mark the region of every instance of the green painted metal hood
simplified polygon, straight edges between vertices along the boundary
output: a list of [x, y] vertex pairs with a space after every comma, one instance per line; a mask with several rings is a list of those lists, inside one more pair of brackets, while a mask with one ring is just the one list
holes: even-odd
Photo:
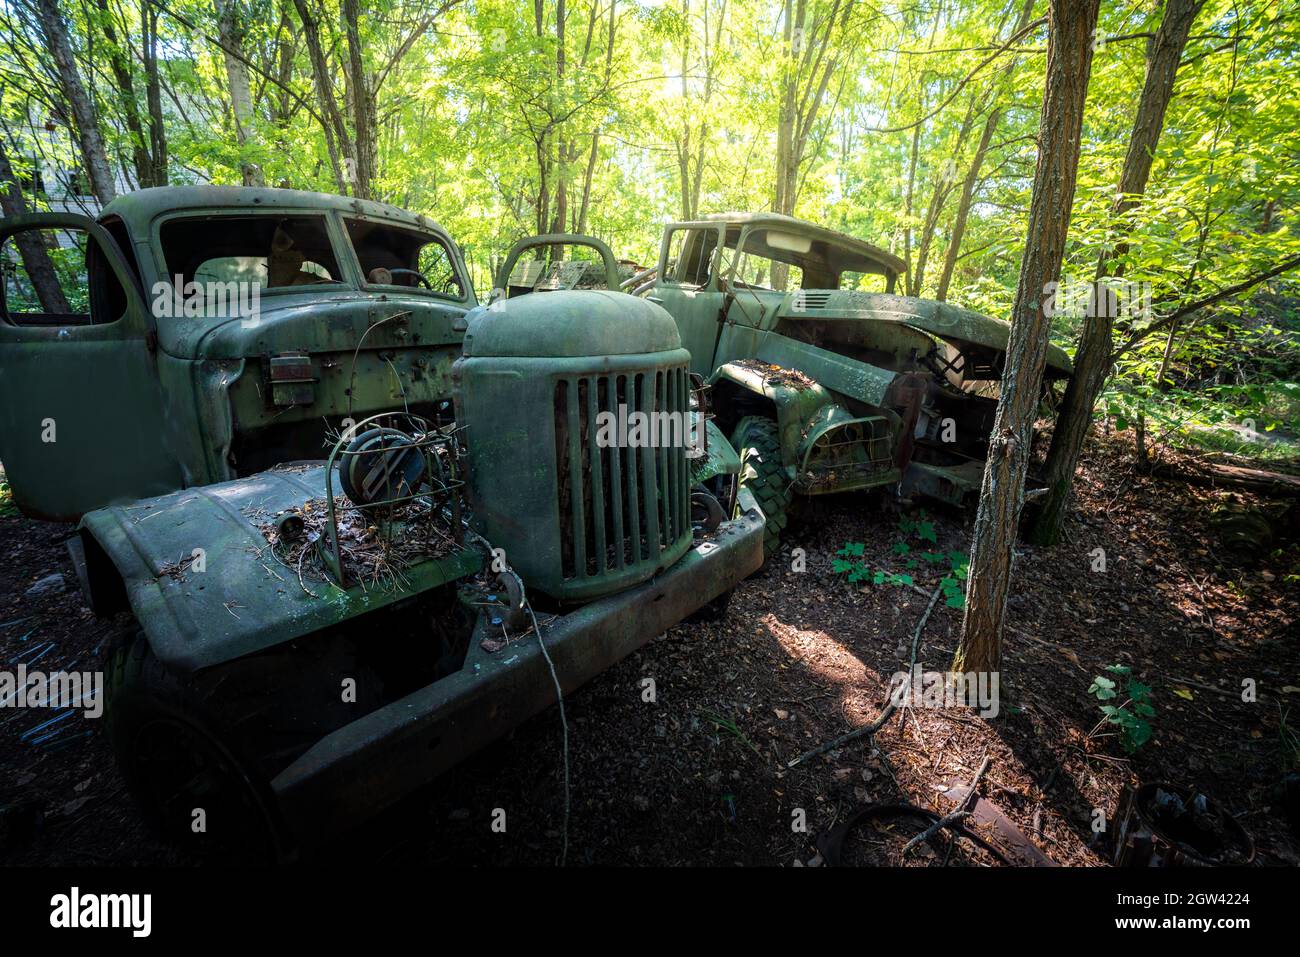
[[677, 326], [670, 314], [658, 305], [626, 293], [603, 290], [576, 290], [532, 293], [473, 309], [467, 316], [469, 328], [464, 341], [465, 357], [576, 357], [609, 356], [667, 352], [682, 348]]
[[[424, 297], [393, 295], [379, 295], [343, 289], [327, 293], [320, 291], [266, 295], [262, 297], [257, 318], [217, 317], [202, 320], [179, 318], [159, 319], [159, 340], [165, 352], [181, 358], [232, 359], [291, 351], [349, 353], [359, 347], [367, 349], [406, 349], [415, 346], [456, 345], [463, 335], [455, 327], [469, 305]], [[397, 315], [402, 321], [381, 321]]]
[[[185, 489], [130, 505], [108, 507], [86, 514], [80, 526], [105, 552], [123, 578], [129, 602], [158, 659], [186, 673], [267, 649], [475, 572], [481, 566], [481, 555], [467, 548], [404, 570], [410, 588], [342, 588], [316, 580], [307, 583], [316, 598], [305, 591], [295, 572], [276, 560], [258, 527], [282, 511], [325, 496], [325, 467], [294, 465], [215, 485]], [[191, 557], [196, 547], [204, 550], [205, 571], [181, 570], [178, 563]]]
[[[901, 323], [945, 339], [953, 339], [1006, 351], [1011, 324], [946, 302], [882, 293], [870, 293], [852, 290], [801, 290], [787, 296], [779, 315], [785, 319], [831, 319], [880, 321]], [[1059, 346], [1049, 345], [1047, 364], [1059, 373], [1069, 375], [1073, 370], [1069, 356]]]

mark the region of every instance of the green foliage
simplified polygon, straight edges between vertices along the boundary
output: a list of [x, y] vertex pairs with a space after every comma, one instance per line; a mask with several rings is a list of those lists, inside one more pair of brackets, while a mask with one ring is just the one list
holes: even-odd
[[[964, 608], [964, 582], [968, 573], [969, 557], [963, 551], [913, 551], [913, 545], [903, 538], [892, 544], [890, 550], [893, 555], [905, 559], [906, 572], [895, 572], [882, 568], [873, 569], [861, 560], [865, 554], [865, 544], [860, 542], [846, 542], [837, 552], [832, 561], [832, 573], [845, 576], [850, 584], [886, 585], [912, 587], [916, 585], [915, 576], [907, 573], [921, 568], [922, 562], [944, 568], [944, 574], [939, 583], [946, 605], [958, 609]], [[924, 542], [936, 543], [937, 537], [933, 522], [927, 519], [925, 510], [920, 510], [915, 517], [901, 516], [897, 526], [900, 532]]]
[[1150, 703], [1151, 688], [1134, 678], [1128, 666], [1114, 664], [1107, 667], [1106, 671], [1124, 680], [1123, 701], [1119, 704], [1111, 703], [1121, 698], [1116, 679], [1095, 675], [1087, 691], [1099, 701], [1103, 718], [1097, 727], [1107, 724], [1115, 726], [1122, 746], [1130, 753], [1134, 753], [1151, 739], [1152, 728], [1148, 720], [1156, 714]]
[[[381, 0], [362, 9], [357, 28], [360, 64], [375, 101], [373, 196], [439, 220], [461, 244], [481, 293], [511, 241], [544, 228], [582, 229], [607, 239], [619, 255], [647, 265], [656, 259], [661, 223], [686, 214], [772, 207], [783, 116], [796, 113], [794, 213], [878, 243], [907, 258], [917, 293], [936, 295], [962, 189], [987, 121], [992, 126], [946, 298], [961, 305], [1004, 318], [1014, 297], [1024, 239], [1042, 89], [1046, 27], [1039, 24], [1002, 52], [1020, 5], [991, 0], [885, 6], [813, 0], [791, 7], [776, 0], [688, 0], [682, 3], [584, 2], [545, 0], [527, 8], [502, 0], [429, 6], [412, 0]], [[1263, 0], [1207, 0], [1192, 29], [1143, 202], [1125, 221], [1129, 241], [1107, 261], [1150, 290], [1151, 312], [1116, 322], [1123, 351], [1105, 411], [1124, 432], [1141, 416], [1155, 423], [1155, 440], [1272, 458], [1294, 457], [1300, 366], [1300, 285], [1291, 274], [1188, 315], [1167, 335], [1160, 318], [1300, 253], [1300, 111], [1294, 94], [1300, 19]], [[111, 164], [134, 183], [133, 155], [149, 141], [149, 85], [157, 84], [169, 182], [241, 183], [244, 166], [255, 163], [269, 184], [330, 191], [353, 189], [335, 173], [339, 153], [356, 135], [347, 32], [340, 0], [301, 0], [320, 32], [339, 123], [324, 117], [297, 3], [286, 0], [231, 0], [252, 90], [252, 116], [237, 122], [216, 7], [210, 0], [176, 0], [161, 7], [134, 0], [60, 2]], [[1160, 4], [1109, 4], [1101, 12], [1097, 47], [1084, 118], [1083, 152], [1062, 280], [1087, 281], [1114, 239], [1113, 203], [1144, 75], [1146, 42], [1160, 15]], [[0, 131], [27, 201], [43, 209], [58, 201], [83, 164], [46, 43], [25, 4], [0, 4], [7, 43], [0, 47]], [[1067, 312], [1053, 317], [1055, 341], [1072, 348], [1082, 319]], [[790, 55], [787, 16], [805, 16], [800, 55]], [[934, 545], [933, 528], [922, 519], [904, 536]], [[1266, 441], [1243, 440], [1238, 425], [1249, 417]], [[155, 16], [157, 68], [145, 47]], [[114, 77], [114, 57], [132, 80], [128, 91]], [[45, 173], [45, 194], [32, 188], [37, 167]]]

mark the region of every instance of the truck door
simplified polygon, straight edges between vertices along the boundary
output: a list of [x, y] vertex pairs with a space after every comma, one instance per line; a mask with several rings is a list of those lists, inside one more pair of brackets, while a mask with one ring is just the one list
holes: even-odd
[[724, 300], [717, 281], [717, 271], [722, 225], [674, 224], [667, 227], [661, 248], [658, 280], [649, 298], [664, 307], [677, 323], [682, 344], [692, 355], [690, 371], [707, 377], [712, 374]]
[[63, 213], [21, 216], [0, 222], [0, 456], [15, 503], [29, 516], [68, 521], [103, 505], [159, 494], [181, 486], [181, 474], [164, 443], [164, 413], [154, 356], [156, 340], [153, 316], [120, 247], [103, 227], [84, 216]]

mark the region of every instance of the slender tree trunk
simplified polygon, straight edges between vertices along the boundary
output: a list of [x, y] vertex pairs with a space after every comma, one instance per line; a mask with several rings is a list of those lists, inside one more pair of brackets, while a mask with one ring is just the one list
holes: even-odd
[[[38, 231], [28, 230], [16, 234], [13, 238], [27, 273], [45, 312], [53, 314], [68, 314], [72, 311], [65, 297], [55, 269]], [[28, 214], [29, 210], [16, 176], [9, 161], [2, 138], [0, 138], [0, 210], [6, 218]]]
[[946, 301], [947, 296], [958, 257], [974, 195], [974, 191], [993, 135], [1001, 119], [1001, 108], [995, 106], [987, 116], [975, 154], [965, 176], [935, 297], [939, 301]]
[[1051, 0], [1045, 88], [1038, 138], [1038, 152], [1025, 250], [1013, 306], [1009, 342], [974, 531], [962, 637], [951, 668], [957, 672], [995, 672], [1000, 668], [1001, 644], [1033, 429], [1048, 348], [1051, 323], [1044, 305], [1045, 287], [1059, 278], [1075, 189], [1082, 122], [1093, 51], [1092, 41], [1100, 0]]
[[[236, 0], [215, 0], [219, 35], [223, 45], [224, 65], [230, 93], [237, 141], [242, 150], [255, 140], [255, 125], [251, 89], [246, 65], [240, 57], [244, 56], [243, 43], [244, 30]], [[241, 163], [241, 174], [244, 186], [265, 186], [265, 180], [260, 165], [244, 159]]]
[[593, 132], [587, 165], [584, 177], [580, 206], [575, 231], [580, 234], [586, 232], [587, 226], [593, 180], [598, 153], [599, 139], [599, 132]]
[[911, 223], [914, 206], [915, 179], [919, 153], [919, 141], [921, 124], [917, 124], [913, 129], [905, 199], [905, 221], [903, 243], [903, 257], [905, 264], [904, 293], [911, 294], [914, 271], [912, 256], [912, 227]]
[[1047, 492], [1030, 537], [1040, 545], [1058, 542], [1068, 508], [1076, 465], [1091, 425], [1094, 405], [1107, 379], [1112, 362], [1115, 297], [1100, 287], [1105, 278], [1120, 277], [1124, 272], [1123, 259], [1128, 249], [1129, 215], [1140, 202], [1148, 180], [1184, 46], [1203, 0], [1168, 0], [1159, 29], [1148, 46], [1146, 75], [1120, 179], [1119, 193], [1112, 209], [1112, 222], [1119, 238], [1113, 250], [1103, 250], [1096, 269], [1098, 288], [1081, 331], [1072, 374], [1056, 421], [1046, 466]]
[[[993, 136], [1000, 123], [1003, 112], [1001, 107], [995, 103], [986, 118], [975, 154], [965, 176], [935, 298], [940, 301], [946, 301], [964, 235], [975, 190]], [[1010, 35], [1015, 37], [1028, 26], [1032, 17], [1035, 0], [1026, 0]], [[1019, 59], [1012, 56], [1002, 70], [993, 92], [995, 98], [1001, 95], [1003, 88], [1014, 72]]]
[[137, 185], [142, 188], [152, 186], [152, 162], [139, 112], [129, 54], [122, 45], [113, 21], [113, 15], [107, 0], [96, 0], [99, 28], [102, 32], [107, 50], [107, 60], [113, 79], [119, 112], [126, 127], [131, 144], [133, 168]]
[[83, 83], [74, 58], [64, 14], [59, 7], [58, 0], [34, 0], [35, 9], [53, 62], [63, 97], [69, 108], [92, 192], [102, 206], [116, 198], [115, 182], [100, 130], [94, 105]]
[[[305, 0], [293, 0], [303, 29], [303, 38], [308, 51], [313, 73], [313, 85], [321, 115], [321, 123], [336, 184], [341, 194], [347, 194], [349, 182], [355, 183], [355, 157], [350, 154], [351, 147], [344, 124], [333, 95], [330, 70], [320, 40], [319, 27], [307, 8]], [[344, 158], [350, 167], [346, 176], [340, 158], [340, 147], [344, 150]]]
[[355, 171], [354, 196], [363, 199], [372, 199], [377, 154], [376, 141], [376, 112], [373, 93], [364, 69], [361, 44], [357, 0], [342, 0], [342, 10], [347, 39], [348, 69], [347, 73], [351, 97], [353, 128], [355, 147]]
[[149, 146], [151, 165], [149, 181], [152, 186], [165, 186], [168, 182], [168, 151], [162, 107], [161, 78], [159, 74], [157, 53], [158, 37], [157, 31], [158, 9], [150, 4], [142, 14], [142, 27], [144, 34], [143, 56], [146, 78], [146, 103], [149, 119]]

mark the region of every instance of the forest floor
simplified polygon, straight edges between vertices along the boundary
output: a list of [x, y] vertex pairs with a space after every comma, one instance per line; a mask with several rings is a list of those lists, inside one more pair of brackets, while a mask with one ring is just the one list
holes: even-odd
[[[778, 559], [738, 588], [728, 615], [717, 622], [679, 625], [566, 699], [572, 805], [568, 825], [570, 864], [819, 865], [816, 838], [865, 804], [907, 802], [946, 813], [945, 788], [968, 783], [985, 757], [991, 761], [980, 792], [1053, 861], [1068, 866], [1108, 862], [1092, 827], [1101, 812], [1112, 815], [1125, 785], [1157, 781], [1197, 787], [1231, 812], [1255, 839], [1258, 864], [1300, 864], [1300, 845], [1273, 791], [1297, 758], [1286, 708], [1300, 696], [1300, 544], [1292, 542], [1254, 559], [1229, 551], [1210, 532], [1209, 512], [1224, 501], [1253, 502], [1253, 496], [1136, 475], [1130, 449], [1114, 442], [1093, 448], [1084, 465], [1066, 542], [1054, 548], [1019, 549], [1002, 666], [999, 715], [986, 719], [970, 708], [907, 708], [878, 732], [789, 769], [795, 756], [878, 717], [891, 675], [906, 668], [913, 634], [940, 574], [913, 570], [916, 586], [850, 584], [831, 565], [845, 542], [862, 542], [867, 565], [901, 572], [899, 516], [873, 497], [853, 496], [829, 502], [789, 534]], [[560, 713], [553, 707], [368, 826], [328, 858], [404, 864], [550, 865], [559, 857], [564, 817]], [[41, 721], [30, 713], [0, 711], [0, 860], [29, 865], [189, 863], [151, 837], [122, 787], [99, 722], [89, 722], [91, 735], [49, 749], [22, 736]], [[15, 517], [0, 517], [0, 660], [5, 668], [36, 643], [52, 642], [41, 666], [82, 667], [102, 655], [109, 631], [82, 604], [60, 540], [68, 533]], [[1132, 755], [1095, 727], [1101, 715], [1088, 685], [1115, 663], [1152, 688], [1154, 738]], [[844, 864], [931, 864], [940, 856], [928, 846], [902, 860], [901, 845], [925, 823], [896, 818], [856, 829], [844, 845]], [[926, 669], [946, 669], [960, 632], [961, 612], [938, 601], [925, 626], [918, 659]], [[939, 549], [968, 551], [971, 514], [930, 513]], [[69, 591], [29, 598], [26, 588], [53, 571], [67, 576]], [[988, 859], [962, 844], [950, 864], [981, 864]], [[792, 570], [794, 547], [806, 552], [806, 571]], [[1243, 680], [1254, 679], [1255, 701], [1242, 701]], [[1098, 547], [1105, 551], [1106, 571], [1094, 571]], [[653, 678], [654, 702], [646, 701], [644, 678]]]

